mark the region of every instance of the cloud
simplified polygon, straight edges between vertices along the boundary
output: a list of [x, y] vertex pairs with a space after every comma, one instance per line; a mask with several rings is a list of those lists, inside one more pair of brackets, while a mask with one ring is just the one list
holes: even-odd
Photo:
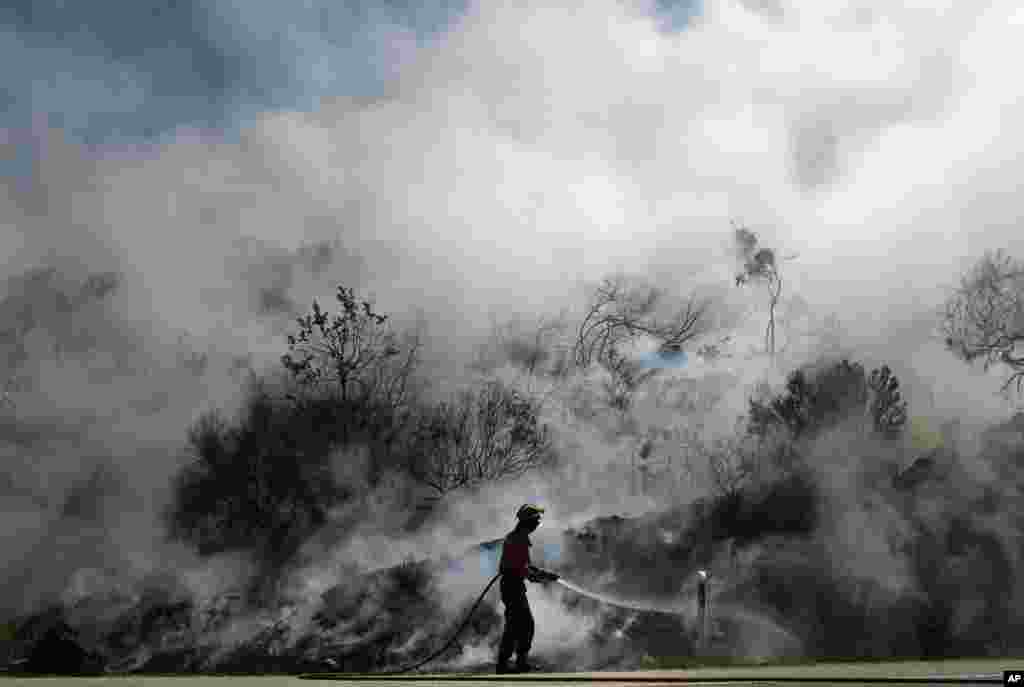
[[260, 5], [223, 0], [203, 3], [192, 0], [107, 1], [89, 7], [60, 0], [14, 1], [1, 8], [0, 55], [5, 63], [23, 65], [7, 75], [4, 107], [8, 113], [8, 125], [25, 126], [36, 112], [51, 112], [77, 141], [102, 142], [161, 138], [182, 124], [234, 128], [268, 108], [311, 108], [323, 94], [379, 92], [420, 41], [429, 41], [461, 12], [460, 2], [388, 3], [308, 1], [287, 6]]

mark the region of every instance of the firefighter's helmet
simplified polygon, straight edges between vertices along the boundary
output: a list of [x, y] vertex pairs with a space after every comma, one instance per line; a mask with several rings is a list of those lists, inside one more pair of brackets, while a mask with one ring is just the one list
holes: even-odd
[[535, 518], [539, 519], [546, 509], [532, 504], [525, 504], [519, 508], [516, 514], [517, 519], [522, 520]]

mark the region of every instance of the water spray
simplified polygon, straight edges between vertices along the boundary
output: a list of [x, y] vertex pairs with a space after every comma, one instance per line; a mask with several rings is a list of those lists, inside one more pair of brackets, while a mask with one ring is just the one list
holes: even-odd
[[[441, 655], [450, 648], [472, 618], [476, 610], [495, 582], [501, 577], [501, 573], [497, 573], [488, 583], [468, 612], [466, 617], [446, 643], [438, 650], [415, 664], [391, 672], [373, 673], [379, 675], [397, 675], [409, 672], [424, 665]], [[558, 574], [548, 571], [537, 569], [536, 574], [536, 581], [544, 584], [557, 583], [570, 590], [583, 595], [612, 605], [629, 607], [638, 610], [664, 610], [655, 608], [648, 609], [627, 604], [583, 589], [572, 583], [561, 578]], [[324, 679], [325, 675], [321, 673], [309, 673], [298, 676], [302, 679]]]
[[646, 604], [614, 598], [609, 596], [584, 589], [573, 583], [564, 579], [557, 580], [557, 584], [573, 592], [608, 605], [644, 612], [675, 612], [676, 609], [668, 608], [663, 604], [656, 605]]
[[[502, 576], [500, 572], [489, 581], [467, 614], [465, 618], [451, 637], [442, 647], [419, 662], [395, 671], [374, 673], [378, 675], [397, 675], [407, 673], [428, 663], [448, 650], [455, 641], [472, 618], [477, 608], [496, 581]], [[538, 570], [537, 581], [547, 583], [558, 581], [560, 577], [556, 574], [548, 571]], [[324, 679], [324, 674], [311, 673], [299, 675], [300, 679]]]
[[[587, 590], [565, 579], [553, 572], [537, 569], [534, 581], [544, 584], [555, 583], [573, 592], [609, 605], [643, 612], [672, 613], [680, 613], [683, 609], [676, 607], [668, 607], [663, 603], [656, 605], [651, 605], [628, 601]], [[495, 582], [502, 576], [499, 572], [488, 583], [470, 609], [465, 618], [447, 642], [439, 649], [417, 663], [395, 671], [375, 673], [377, 675], [397, 675], [406, 673], [421, 667], [439, 656], [449, 649], [472, 618], [476, 610]], [[699, 571], [700, 579], [699, 595], [702, 624], [706, 621], [706, 583], [709, 575], [704, 571]], [[319, 673], [300, 674], [300, 679], [325, 679], [325, 674]], [[702, 637], [705, 632], [702, 625]]]

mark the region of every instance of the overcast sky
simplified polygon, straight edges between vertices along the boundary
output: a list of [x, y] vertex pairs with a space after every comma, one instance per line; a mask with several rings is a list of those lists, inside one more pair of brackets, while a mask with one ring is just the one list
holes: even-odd
[[[159, 137], [183, 125], [233, 129], [268, 110], [315, 108], [319, 97], [345, 95], [371, 96], [386, 93], [415, 46], [443, 41], [444, 33], [468, 12], [465, 1], [447, 0], [374, 2], [309, 0], [285, 4], [231, 1], [145, 0], [134, 2], [103, 0], [86, 4], [51, 0], [12, 0], [0, 8], [3, 61], [22, 68], [8, 71], [0, 98], [7, 128], [29, 125], [34, 115], [47, 113], [74, 136], [92, 142]], [[680, 29], [697, 9], [696, 3], [662, 1], [654, 8], [666, 28]]]
[[[1016, 199], [1018, 88], [1004, 76], [1007, 56], [1015, 54], [1020, 19], [1014, 3], [716, 2], [703, 7], [680, 3], [599, 2], [571, 5], [415, 3], [93, 3], [25, 2], [7, 3], [3, 12], [5, 63], [23, 65], [5, 75], [6, 191], [14, 195], [4, 205], [6, 271], [15, 272], [47, 251], [109, 258], [140, 279], [163, 323], [195, 332], [249, 327], [250, 313], [220, 301], [237, 285], [222, 265], [240, 237], [264, 242], [263, 251], [293, 250], [308, 240], [339, 239], [366, 264], [356, 286], [374, 292], [388, 310], [423, 305], [477, 329], [492, 310], [550, 311], [581, 300], [576, 285], [616, 269], [645, 273], [688, 293], [698, 283], [729, 284], [728, 221], [746, 222], [782, 253], [799, 256], [787, 265], [786, 286], [823, 310], [834, 309], [869, 338], [883, 329], [879, 321], [934, 306], [965, 264], [990, 247], [1012, 248], [1020, 209]], [[300, 304], [310, 295], [293, 284], [289, 295]], [[181, 284], [181, 261], [189, 263], [190, 279]]]
[[[1024, 258], [1021, 236], [1024, 86], [1013, 70], [1023, 56], [1024, 13], [1016, 2], [713, 0], [703, 6], [633, 1], [444, 3], [97, 1], [20, 0], [0, 7], [2, 76], [0, 211], [0, 279], [14, 278], [33, 265], [54, 265], [69, 285], [101, 270], [124, 274], [120, 288], [66, 331], [56, 324], [35, 336], [20, 373], [36, 380], [19, 398], [18, 423], [88, 425], [92, 456], [114, 455], [136, 483], [158, 489], [177, 465], [176, 459], [144, 459], [140, 444], [163, 456], [181, 441], [187, 422], [202, 408], [229, 403], [239, 384], [225, 373], [189, 381], [174, 367], [181, 335], [197, 350], [275, 361], [294, 310], [344, 284], [376, 297], [380, 310], [402, 317], [421, 307], [433, 325], [432, 355], [456, 369], [494, 314], [550, 314], [582, 303], [583, 285], [616, 270], [644, 274], [683, 297], [694, 290], [728, 294], [729, 306], [763, 304], [763, 294], [731, 288], [730, 219], [746, 223], [786, 256], [786, 294], [799, 293], [817, 313], [837, 312], [863, 355], [888, 362], [947, 412], [991, 419], [1003, 411], [994, 380], [974, 375], [928, 339], [929, 315], [964, 268], [987, 249], [1004, 248]], [[28, 464], [19, 477], [29, 490], [59, 489], [88, 460], [57, 445], [9, 449]], [[294, 252], [314, 241], [337, 241], [326, 267]], [[55, 340], [90, 335], [73, 360], [56, 365]], [[36, 297], [30, 287], [8, 281], [9, 314]], [[27, 496], [19, 524], [22, 533], [46, 529]], [[167, 371], [167, 377], [132, 376], [147, 365]], [[118, 356], [138, 361], [138, 368], [111, 363]], [[757, 342], [761, 323], [746, 332]]]

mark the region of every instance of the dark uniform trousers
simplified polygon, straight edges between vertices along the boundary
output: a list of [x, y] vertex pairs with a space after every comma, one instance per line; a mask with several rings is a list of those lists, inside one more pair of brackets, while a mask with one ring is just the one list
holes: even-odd
[[498, 656], [499, 663], [507, 663], [514, 650], [520, 663], [525, 661], [531, 647], [535, 626], [534, 621], [527, 597], [525, 580], [513, 575], [502, 575], [500, 579], [501, 598], [505, 608], [505, 625]]

